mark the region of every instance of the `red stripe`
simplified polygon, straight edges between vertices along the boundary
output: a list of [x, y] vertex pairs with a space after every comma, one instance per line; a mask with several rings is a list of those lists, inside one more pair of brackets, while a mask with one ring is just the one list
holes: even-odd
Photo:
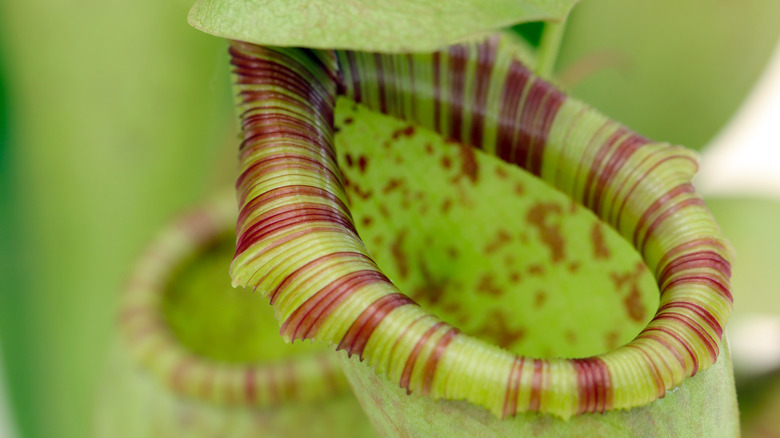
[[365, 309], [349, 328], [338, 345], [337, 350], [345, 350], [349, 356], [356, 353], [362, 360], [363, 349], [378, 325], [384, 318], [388, 314], [395, 309], [402, 306], [411, 304], [416, 305], [416, 303], [408, 297], [399, 293], [395, 293], [381, 297]]
[[[700, 247], [706, 247], [704, 248], [713, 247], [720, 248], [723, 252], [727, 252], [726, 248], [723, 242], [717, 239], [711, 238], [701, 238], [682, 243], [668, 251], [664, 254], [658, 264], [657, 270], [661, 269], [668, 263], [672, 263], [667, 260], [677, 257], [679, 253], [683, 253]], [[730, 267], [729, 269], [729, 276], [730, 274]]]
[[661, 288], [661, 297], [665, 294], [667, 290], [674, 286], [693, 283], [696, 284], [706, 284], [715, 289], [723, 296], [733, 303], [733, 298], [729, 288], [718, 280], [707, 276], [699, 275], [689, 275], [687, 276], [681, 276], [676, 278]]
[[356, 234], [354, 226], [349, 218], [345, 216], [342, 212], [335, 209], [323, 208], [309, 208], [308, 206], [291, 204], [285, 209], [268, 216], [253, 224], [239, 236], [237, 243], [237, 253], [241, 253], [254, 244], [284, 231], [289, 228], [306, 223], [313, 224], [317, 222], [321, 222], [337, 224], [342, 228]]
[[245, 372], [244, 384], [245, 394], [246, 399], [248, 403], [254, 403], [256, 400], [256, 378], [255, 374], [256, 372], [253, 367], [248, 367]]
[[602, 171], [602, 163], [617, 141], [622, 139], [629, 132], [627, 128], [621, 126], [601, 145], [592, 161], [584, 186], [583, 193], [583, 204], [590, 207], [593, 211], [592, 202], [592, 197], [594, 190], [594, 181], [598, 181], [597, 175]]
[[330, 314], [345, 300], [360, 288], [374, 283], [381, 282], [389, 283], [388, 279], [378, 271], [371, 269], [366, 269], [348, 273], [328, 284], [313, 295], [294, 311], [288, 319], [288, 327], [293, 328], [292, 339], [310, 339], [314, 337], [321, 326]]
[[415, 97], [417, 92], [416, 90], [415, 77], [415, 65], [414, 58], [412, 54], [407, 54], [405, 59], [408, 67], [408, 77], [400, 79], [409, 86], [408, 94], [407, 97], [412, 100], [411, 105], [411, 109], [410, 120], [414, 121], [418, 121], [417, 106], [416, 102], [413, 97]]
[[[280, 292], [288, 287], [294, 281], [328, 261], [339, 258], [342, 258], [341, 262], [330, 266], [330, 270], [341, 264], [357, 261], [355, 259], [366, 261], [373, 265], [373, 263], [368, 256], [358, 252], [343, 251], [339, 252], [328, 253], [309, 261], [285, 277], [269, 295], [273, 302]], [[285, 328], [290, 318], [280, 327], [283, 334], [285, 332]]]
[[384, 114], [387, 114], [387, 99], [385, 87], [385, 73], [383, 68], [382, 57], [379, 53], [374, 53], [373, 56], [375, 64], [376, 83], [378, 91], [379, 105], [379, 111]]
[[288, 185], [266, 191], [249, 201], [239, 212], [238, 223], [242, 223], [246, 221], [249, 216], [257, 211], [262, 209], [263, 205], [273, 202], [281, 198], [292, 196], [305, 196], [318, 197], [324, 199], [327, 204], [333, 204], [339, 210], [348, 214], [349, 208], [334, 194], [322, 188], [318, 187], [303, 185]]
[[[637, 246], [640, 231], [643, 230], [645, 224], [653, 214], [666, 205], [679, 195], [694, 193], [695, 189], [691, 183], [683, 183], [677, 186], [676, 186], [657, 199], [647, 208], [639, 219], [634, 230], [634, 233], [632, 241], [636, 247]], [[645, 239], [650, 232], [650, 228], [647, 229]], [[656, 224], [658, 218], [652, 223]], [[673, 207], [668, 210], [671, 210], [675, 207]]]
[[438, 328], [445, 324], [444, 322], [438, 322], [428, 329], [418, 340], [408, 357], [401, 375], [399, 385], [407, 390], [407, 394], [411, 393], [410, 385], [411, 375], [418, 357], [428, 339], [433, 335]]
[[538, 412], [540, 407], [540, 402], [543, 381], [543, 366], [544, 362], [540, 359], [533, 359], [533, 372], [529, 404], [529, 411]]
[[433, 65], [433, 92], [434, 114], [434, 132], [441, 133], [441, 80], [440, 63], [441, 52], [435, 52], [432, 57]]
[[666, 264], [658, 277], [659, 284], [663, 284], [667, 279], [682, 271], [695, 268], [708, 267], [713, 269], [721, 273], [726, 277], [730, 276], [731, 270], [730, 264], [723, 256], [718, 253], [713, 251], [705, 250], [680, 256]]
[[696, 335], [706, 347], [710, 354], [710, 358], [714, 362], [717, 357], [719, 348], [717, 343], [703, 327], [694, 320], [688, 316], [680, 313], [662, 313], [655, 316], [654, 320], [668, 319], [672, 319], [688, 327], [687, 331]]
[[540, 177], [543, 158], [550, 130], [558, 112], [563, 103], [567, 98], [564, 94], [546, 82], [539, 80], [538, 83], [545, 88], [545, 96], [537, 109], [532, 131], [532, 137], [529, 146], [529, 158], [528, 167], [531, 173]]
[[352, 95], [353, 100], [357, 103], [361, 103], [362, 99], [360, 77], [355, 52], [347, 51], [343, 53], [345, 53], [347, 57], [352, 81]]
[[522, 374], [522, 368], [525, 361], [524, 357], [515, 356], [512, 366], [507, 384], [507, 387], [502, 414], [502, 419], [510, 416], [514, 416], [517, 412], [517, 401]]
[[626, 347], [633, 348], [639, 351], [645, 359], [646, 363], [651, 370], [651, 374], [655, 383], [656, 389], [657, 389], [656, 394], [658, 398], [662, 398], [665, 395], [666, 389], [663, 379], [660, 374], [655, 364], [647, 352], [642, 348], [631, 344], [627, 344]]
[[677, 308], [683, 308], [691, 311], [708, 324], [720, 339], [723, 333], [723, 329], [720, 324], [712, 314], [704, 309], [701, 305], [691, 302], [669, 302], [658, 308], [658, 313], [668, 309]]
[[448, 75], [450, 82], [448, 101], [449, 111], [449, 133], [445, 134], [451, 138], [461, 142], [465, 140], [463, 137], [463, 119], [465, 87], [465, 79], [466, 67], [469, 54], [466, 46], [462, 45], [454, 45], [449, 48], [449, 66]]
[[460, 333], [455, 327], [451, 328], [440, 338], [431, 354], [425, 364], [421, 391], [423, 395], [428, 395], [430, 393], [436, 370], [440, 359], [453, 339]]
[[[623, 198], [623, 199], [617, 213], [616, 219], [614, 223], [617, 228], [619, 226], [622, 216], [623, 211], [628, 201], [633, 194], [634, 190], [638, 187], [640, 183], [644, 182], [648, 176], [650, 174], [657, 168], [666, 162], [678, 159], [686, 159], [695, 162], [692, 158], [684, 155], [674, 155], [665, 157], [656, 162], [639, 177], [634, 183]], [[652, 158], [655, 154], [659, 154], [663, 152], [663, 150], [659, 148], [654, 151], [643, 159], [641, 162], [636, 165], [636, 168], [640, 168], [644, 163]]]
[[475, 72], [473, 102], [471, 113], [471, 122], [470, 145], [479, 148], [483, 147], [484, 118], [486, 110], [487, 97], [496, 54], [499, 37], [496, 35], [490, 37], [484, 42], [477, 46], [477, 62]]
[[[687, 342], [676, 333], [668, 330], [668, 329], [660, 327], [648, 327], [638, 336], [656, 339], [650, 333], [654, 331], [661, 332], [671, 337], [679, 343], [686, 351], [693, 364], [692, 372], [691, 376], [697, 373], [699, 366], [697, 357]], [[661, 343], [666, 347], [667, 343]], [[679, 351], [678, 349], [674, 349], [675, 351]]]
[[517, 131], [516, 124], [517, 114], [520, 109], [520, 100], [527, 83], [531, 75], [530, 71], [522, 64], [518, 60], [513, 60], [510, 65], [502, 93], [501, 102], [501, 107], [497, 122], [496, 155], [501, 159], [507, 162], [511, 161], [513, 141]]

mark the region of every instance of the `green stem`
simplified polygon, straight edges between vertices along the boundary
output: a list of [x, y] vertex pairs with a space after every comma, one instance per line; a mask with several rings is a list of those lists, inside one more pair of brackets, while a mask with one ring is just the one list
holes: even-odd
[[540, 77], [549, 78], [552, 76], [565, 30], [566, 24], [566, 19], [559, 22], [550, 21], [545, 23], [538, 50], [538, 56], [536, 72]]

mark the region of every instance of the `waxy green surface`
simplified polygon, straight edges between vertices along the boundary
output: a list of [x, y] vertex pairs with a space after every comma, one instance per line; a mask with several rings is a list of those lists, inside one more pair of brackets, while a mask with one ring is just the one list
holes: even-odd
[[544, 20], [562, 20], [577, 0], [495, 0], [487, 3], [473, 0], [435, 1], [404, 0], [398, 1], [364, 0], [357, 2], [333, 0], [199, 0], [189, 13], [189, 22], [196, 28], [213, 35], [265, 45], [392, 52], [410, 52], [431, 51], [450, 44], [483, 36], [497, 29], [521, 22]]
[[429, 130], [377, 113], [342, 98], [336, 110], [337, 151], [357, 229], [381, 269], [411, 298], [462, 330], [520, 354], [538, 357], [585, 357], [609, 351], [633, 339], [652, 316], [658, 305], [658, 287], [636, 251], [621, 237], [582, 206], [524, 170], [469, 147], [447, 141]]

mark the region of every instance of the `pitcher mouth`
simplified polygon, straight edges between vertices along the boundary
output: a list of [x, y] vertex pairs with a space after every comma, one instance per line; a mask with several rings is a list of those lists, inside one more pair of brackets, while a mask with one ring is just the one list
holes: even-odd
[[[287, 346], [293, 356], [264, 360], [219, 360], [195, 351], [176, 334], [165, 311], [165, 301], [172, 279], [178, 270], [204, 251], [225, 239], [230, 239], [236, 218], [233, 198], [227, 194], [181, 216], [161, 232], [147, 248], [132, 272], [124, 288], [119, 315], [119, 326], [123, 344], [140, 367], [173, 392], [182, 396], [216, 404], [270, 407], [291, 402], [317, 401], [345, 392], [348, 387], [339, 366], [337, 357], [329, 351], [303, 351]], [[219, 300], [213, 304], [214, 312], [219, 312]]]
[[[354, 52], [261, 47], [234, 41], [230, 48], [244, 138], [240, 151], [241, 173], [237, 185], [240, 207], [237, 250], [231, 269], [234, 285], [249, 286], [270, 297], [286, 339], [318, 339], [360, 357], [407, 390], [432, 397], [467, 401], [485, 407], [501, 418], [529, 411], [564, 416], [646, 405], [717, 360], [724, 325], [731, 310], [729, 247], [690, 181], [698, 166], [695, 154], [683, 148], [649, 141], [567, 96], [534, 75], [516, 59], [510, 42], [495, 36], [478, 44], [456, 45], [429, 55], [390, 55]], [[543, 359], [520, 356], [465, 334], [423, 309], [393, 285], [375, 264], [356, 231], [333, 148], [333, 118], [335, 99], [339, 93], [374, 110], [416, 123], [460, 143], [476, 147], [525, 168], [591, 210], [635, 247], [656, 279], [661, 295], [656, 315], [633, 341], [606, 353], [578, 359]]]

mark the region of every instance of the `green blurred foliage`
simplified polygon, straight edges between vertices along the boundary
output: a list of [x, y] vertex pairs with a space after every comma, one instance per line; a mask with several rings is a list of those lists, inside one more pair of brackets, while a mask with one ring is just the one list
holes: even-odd
[[629, 0], [584, 0], [575, 7], [570, 17], [558, 64], [558, 75], [568, 83], [575, 83], [572, 91], [574, 95], [650, 138], [681, 144], [696, 149], [703, 148], [734, 113], [765, 65], [780, 36], [780, 3], [775, 0], [749, 0], [738, 2], [719, 0], [657, 0], [651, 1]]
[[20, 430], [24, 437], [89, 437], [96, 382], [104, 365], [113, 325], [116, 294], [134, 258], [153, 232], [175, 211], [232, 179], [234, 151], [227, 146], [232, 119], [224, 42], [192, 30], [185, 21], [189, 1], [94, 2], [64, 3], [42, 0], [0, 3], [0, 23], [7, 76], [8, 102], [12, 113], [10, 163], [14, 172], [7, 175], [12, 192], [13, 245], [3, 245], [3, 257], [19, 260], [21, 271], [16, 271], [16, 285], [2, 293], [0, 328], [11, 397]]

